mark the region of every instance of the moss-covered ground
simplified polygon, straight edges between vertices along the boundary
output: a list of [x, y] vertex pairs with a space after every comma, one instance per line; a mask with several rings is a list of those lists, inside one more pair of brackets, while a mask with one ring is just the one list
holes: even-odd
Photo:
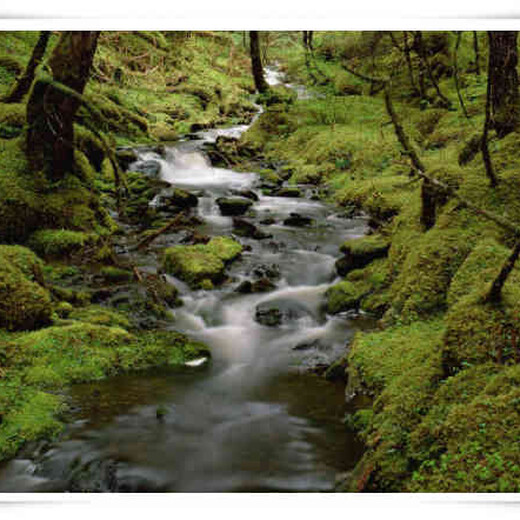
[[[347, 214], [365, 213], [377, 234], [345, 244], [342, 250], [348, 258], [360, 258], [380, 247], [379, 258], [362, 267], [343, 262], [344, 279], [327, 292], [326, 310], [332, 313], [358, 308], [381, 318], [378, 331], [358, 333], [349, 347], [347, 395], [365, 394], [371, 396], [373, 405], [347, 417], [346, 426], [357, 430], [367, 445], [348, 487], [352, 491], [520, 491], [520, 444], [516, 442], [520, 424], [517, 376], [519, 372], [519, 267], [515, 267], [505, 286], [501, 304], [485, 303], [484, 298], [513, 246], [516, 236], [445, 196], [438, 198], [436, 224], [426, 232], [421, 225], [421, 182], [411, 175], [412, 169], [395, 136], [381, 93], [365, 80], [348, 72], [342, 64], [366, 76], [385, 77], [392, 71], [392, 98], [404, 127], [429, 173], [454, 188], [461, 197], [516, 224], [520, 223], [519, 161], [520, 132], [515, 131], [500, 140], [492, 133], [489, 148], [500, 182], [496, 189], [490, 188], [478, 147], [484, 118], [486, 74], [476, 75], [471, 33], [463, 33], [458, 55], [461, 90], [469, 118], [463, 115], [456, 93], [453, 72], [454, 35], [446, 33], [424, 33], [430, 61], [441, 90], [451, 103], [451, 109], [442, 108], [431, 85], [427, 101], [413, 94], [404, 57], [389, 36], [381, 33], [316, 33], [314, 53], [304, 52], [299, 34], [280, 34], [269, 55], [287, 74], [289, 81], [305, 86], [311, 97], [270, 105], [242, 139], [244, 150], [255, 149], [276, 173], [291, 172], [290, 183], [315, 183], [331, 202], [344, 206]], [[485, 33], [478, 33], [482, 50], [480, 69], [485, 70], [486, 57]], [[403, 32], [393, 33], [400, 43]]]

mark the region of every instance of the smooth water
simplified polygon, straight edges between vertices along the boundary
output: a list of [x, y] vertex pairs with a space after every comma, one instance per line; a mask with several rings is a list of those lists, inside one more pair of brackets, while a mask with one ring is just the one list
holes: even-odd
[[[61, 441], [39, 447], [0, 467], [0, 491], [170, 491], [193, 492], [244, 491], [332, 491], [338, 475], [350, 470], [359, 457], [361, 447], [355, 436], [347, 432], [342, 422], [346, 410], [344, 386], [327, 382], [311, 370], [328, 364], [345, 353], [346, 344], [356, 329], [364, 326], [362, 317], [328, 316], [323, 311], [324, 293], [336, 278], [334, 267], [340, 244], [365, 232], [365, 221], [340, 218], [330, 206], [304, 198], [285, 198], [262, 195], [257, 175], [212, 167], [201, 150], [204, 143], [223, 135], [238, 136], [246, 127], [199, 133], [200, 139], [184, 142], [168, 149], [163, 157], [147, 151], [140, 158], [160, 161], [163, 179], [175, 186], [196, 192], [199, 196], [198, 215], [204, 222], [199, 231], [213, 236], [233, 233], [233, 219], [221, 216], [215, 199], [234, 190], [252, 189], [259, 197], [247, 219], [273, 236], [265, 240], [239, 239], [250, 248], [228, 269], [232, 282], [215, 291], [192, 291], [179, 280], [171, 279], [181, 290], [184, 306], [174, 310], [176, 328], [208, 344], [212, 352], [211, 363], [181, 371], [158, 370], [143, 374], [122, 376], [98, 383], [72, 386], [69, 393], [74, 416]], [[254, 319], [256, 305], [267, 302], [287, 302], [304, 310], [298, 318], [276, 328], [259, 325]], [[277, 288], [270, 293], [242, 295], [234, 291], [244, 279], [253, 279], [265, 266], [278, 268]], [[290, 228], [282, 223], [292, 212], [314, 218], [312, 227]], [[179, 235], [164, 235], [153, 245], [156, 251], [179, 240]], [[143, 260], [150, 266], [157, 265], [152, 254]], [[269, 226], [260, 224], [268, 216], [275, 222]]]

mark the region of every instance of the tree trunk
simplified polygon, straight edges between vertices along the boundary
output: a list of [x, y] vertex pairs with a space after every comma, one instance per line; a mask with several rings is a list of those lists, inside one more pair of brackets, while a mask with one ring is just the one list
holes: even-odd
[[478, 35], [477, 31], [473, 31], [473, 43], [475, 62], [475, 71], [477, 76], [480, 76], [480, 56], [478, 39]]
[[520, 239], [515, 245], [511, 254], [503, 265], [498, 275], [493, 282], [490, 290], [485, 300], [490, 303], [499, 303], [501, 300], [503, 287], [517, 260], [520, 255]]
[[250, 51], [252, 66], [252, 71], [254, 79], [256, 90], [261, 93], [265, 93], [268, 89], [268, 85], [265, 80], [264, 75], [260, 52], [259, 34], [258, 31], [250, 31]]
[[414, 78], [413, 67], [411, 56], [410, 48], [408, 40], [408, 32], [403, 30], [403, 47], [408, 69], [409, 76], [413, 94], [416, 95], [419, 93], [419, 89], [418, 89]]
[[488, 81], [490, 88], [491, 112], [491, 124], [500, 139], [514, 130], [518, 126], [519, 114], [518, 77], [516, 68], [518, 60], [517, 47], [517, 31], [489, 31], [488, 35], [489, 43], [489, 58]]
[[36, 69], [43, 59], [51, 33], [50, 31], [41, 31], [37, 43], [33, 49], [31, 57], [23, 74], [18, 80], [11, 91], [3, 100], [4, 103], [18, 103], [29, 91], [34, 79]]
[[[440, 100], [441, 104], [444, 108], [450, 108], [451, 104], [450, 100], [442, 93], [439, 86], [437, 81], [434, 76], [430, 66], [428, 58], [424, 44], [421, 31], [416, 31], [414, 41], [421, 65], [423, 80], [424, 82], [424, 75], [425, 73], [433, 86]], [[423, 85], [423, 91], [425, 88]]]
[[[41, 81], [37, 78], [27, 105], [27, 117], [28, 129], [26, 141], [27, 145], [27, 154], [32, 168], [36, 171], [43, 170], [50, 179], [58, 180], [73, 169], [74, 136], [73, 131], [73, 118], [80, 104], [80, 100], [70, 95], [48, 81]], [[62, 34], [49, 60], [49, 64], [53, 75], [53, 81], [77, 92], [82, 94], [89, 77], [99, 35], [98, 31], [69, 31]]]
[[459, 76], [458, 63], [458, 48], [459, 50], [462, 34], [463, 33], [457, 30], [456, 42], [454, 50], [453, 58], [454, 72], [454, 79], [456, 90], [460, 105], [465, 117], [469, 119], [469, 115], [465, 106], [464, 102], [460, 88]]
[[495, 174], [489, 151], [488, 143], [488, 139], [491, 122], [491, 81], [489, 73], [488, 74], [487, 91], [486, 96], [485, 113], [485, 117], [483, 133], [481, 141], [481, 151], [485, 168], [486, 174], [490, 182], [490, 187], [496, 187], [498, 183], [498, 180]]

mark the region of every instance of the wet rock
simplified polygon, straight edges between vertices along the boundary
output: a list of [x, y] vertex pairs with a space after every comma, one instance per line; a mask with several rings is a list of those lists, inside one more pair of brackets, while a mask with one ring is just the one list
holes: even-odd
[[244, 214], [251, 207], [253, 203], [250, 199], [243, 197], [221, 197], [216, 200], [217, 204], [219, 207], [220, 211], [223, 216], [239, 216]]
[[234, 189], [229, 191], [236, 196], [247, 198], [254, 201], [258, 201], [259, 199], [258, 195], [254, 192], [251, 190], [244, 189], [240, 190], [236, 190]]
[[256, 226], [250, 222], [240, 218], [233, 218], [233, 223], [234, 233], [240, 236], [254, 239], [259, 240], [267, 239], [268, 238], [272, 238], [272, 235], [266, 233], [261, 230]]
[[262, 278], [262, 279], [255, 281], [246, 280], [240, 283], [238, 287], [235, 290], [235, 292], [243, 294], [247, 294], [268, 292], [276, 289], [276, 285], [270, 280], [266, 278]]
[[277, 189], [274, 194], [279, 197], [294, 198], [298, 198], [302, 196], [302, 194], [299, 188], [293, 187], [282, 187], [278, 189]]
[[272, 225], [276, 223], [276, 220], [272, 217], [268, 217], [260, 221], [260, 224], [265, 225]]
[[139, 172], [143, 174], [148, 177], [155, 178], [160, 178], [161, 165], [158, 161], [154, 160], [147, 160], [145, 161], [140, 161], [136, 163], [132, 164], [130, 171]]
[[179, 241], [180, 243], [185, 244], [206, 244], [210, 241], [210, 237], [207, 235], [201, 234], [196, 231], [184, 231], [182, 236]]
[[322, 345], [320, 340], [314, 340], [312, 341], [306, 341], [299, 343], [293, 347], [292, 346], [292, 350], [299, 351], [305, 351], [314, 349], [318, 350], [322, 350], [323, 349], [323, 345]]
[[255, 313], [255, 321], [266, 326], [273, 327], [292, 322], [305, 317], [312, 317], [311, 312], [302, 304], [294, 300], [286, 299], [279, 299], [261, 303], [256, 306]]
[[353, 270], [364, 268], [374, 260], [380, 258], [387, 256], [390, 244], [384, 237], [376, 234], [350, 240], [346, 242], [341, 246], [341, 250], [345, 255], [336, 261], [336, 270], [340, 276], [344, 276]]
[[312, 225], [314, 221], [313, 219], [309, 217], [303, 216], [297, 213], [291, 213], [289, 217], [283, 221], [284, 226], [297, 227], [304, 227]]
[[157, 205], [157, 209], [161, 211], [170, 211], [177, 212], [184, 209], [195, 208], [198, 204], [198, 199], [196, 195], [185, 190], [177, 188], [165, 190], [158, 195]]
[[275, 264], [261, 264], [253, 268], [253, 274], [260, 278], [266, 278], [272, 280], [279, 279], [281, 275], [279, 267]]

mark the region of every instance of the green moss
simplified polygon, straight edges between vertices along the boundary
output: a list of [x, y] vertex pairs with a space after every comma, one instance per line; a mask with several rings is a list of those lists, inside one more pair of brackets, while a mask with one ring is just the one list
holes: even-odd
[[372, 256], [382, 254], [388, 250], [389, 246], [389, 242], [387, 238], [379, 234], [373, 234], [346, 241], [340, 248], [343, 253], [348, 253], [355, 256], [363, 256], [368, 255]]
[[225, 263], [233, 260], [239, 256], [242, 250], [242, 246], [229, 237], [215, 237], [207, 244], [202, 244], [190, 246], [175, 246], [165, 250], [163, 258], [163, 264], [165, 269], [195, 287], [205, 280], [208, 280], [214, 283], [218, 283], [223, 280], [225, 268]]
[[358, 468], [365, 475], [358, 478], [357, 485], [368, 490], [396, 491], [411, 473], [409, 446], [410, 435], [428, 409], [436, 385], [441, 376], [441, 352], [440, 343], [444, 328], [441, 320], [425, 322], [416, 322], [411, 325], [390, 328], [381, 332], [357, 333], [348, 356], [348, 392], [365, 391], [376, 396], [372, 414], [368, 418], [361, 433], [366, 443], [367, 449]]
[[63, 229], [42, 229], [32, 234], [27, 244], [37, 252], [45, 257], [64, 258], [89, 248], [95, 247], [99, 240], [99, 236], [92, 233], [88, 233]]
[[430, 457], [421, 457], [421, 464], [409, 486], [410, 491], [460, 492], [518, 492], [520, 488], [520, 449], [517, 442], [520, 431], [520, 391], [518, 386], [520, 374], [518, 366], [507, 367], [500, 370], [487, 364], [463, 372], [455, 378], [450, 378], [447, 383], [452, 393], [463, 394], [455, 396], [439, 392], [438, 404], [435, 408], [435, 423], [430, 416], [414, 436], [414, 441], [419, 450], [427, 443], [431, 446]]
[[485, 239], [478, 242], [454, 276], [450, 285], [447, 300], [449, 306], [453, 305], [463, 297], [469, 294], [476, 289], [482, 288], [483, 284], [492, 282], [498, 274], [501, 267], [510, 254], [507, 248], [499, 244], [494, 239]]
[[30, 330], [49, 323], [52, 310], [49, 292], [42, 287], [43, 280], [40, 260], [28, 250], [20, 246], [0, 246], [0, 328], [5, 328], [9, 330]]
[[216, 256], [224, 262], [230, 262], [234, 260], [239, 257], [242, 251], [242, 246], [237, 242], [233, 239], [229, 237], [215, 237], [210, 240], [206, 245], [208, 251]]
[[392, 300], [392, 315], [404, 320], [411, 320], [444, 310], [447, 305], [447, 294], [452, 278], [471, 250], [471, 238], [462, 230], [439, 229], [435, 228], [424, 234], [413, 245], [409, 244], [410, 250], [403, 264], [399, 274], [391, 288]]
[[326, 308], [328, 313], [335, 314], [357, 308], [362, 297], [367, 291], [366, 286], [364, 291], [350, 281], [341, 281], [328, 289], [326, 293]]
[[118, 327], [126, 329], [130, 329], [131, 325], [129, 319], [123, 314], [112, 309], [105, 307], [94, 305], [86, 307], [75, 309], [70, 312], [68, 317], [71, 319], [96, 325], [102, 325], [112, 327]]
[[107, 282], [119, 283], [120, 282], [127, 282], [133, 279], [133, 274], [131, 271], [111, 266], [105, 266], [100, 270], [100, 274], [105, 278]]

